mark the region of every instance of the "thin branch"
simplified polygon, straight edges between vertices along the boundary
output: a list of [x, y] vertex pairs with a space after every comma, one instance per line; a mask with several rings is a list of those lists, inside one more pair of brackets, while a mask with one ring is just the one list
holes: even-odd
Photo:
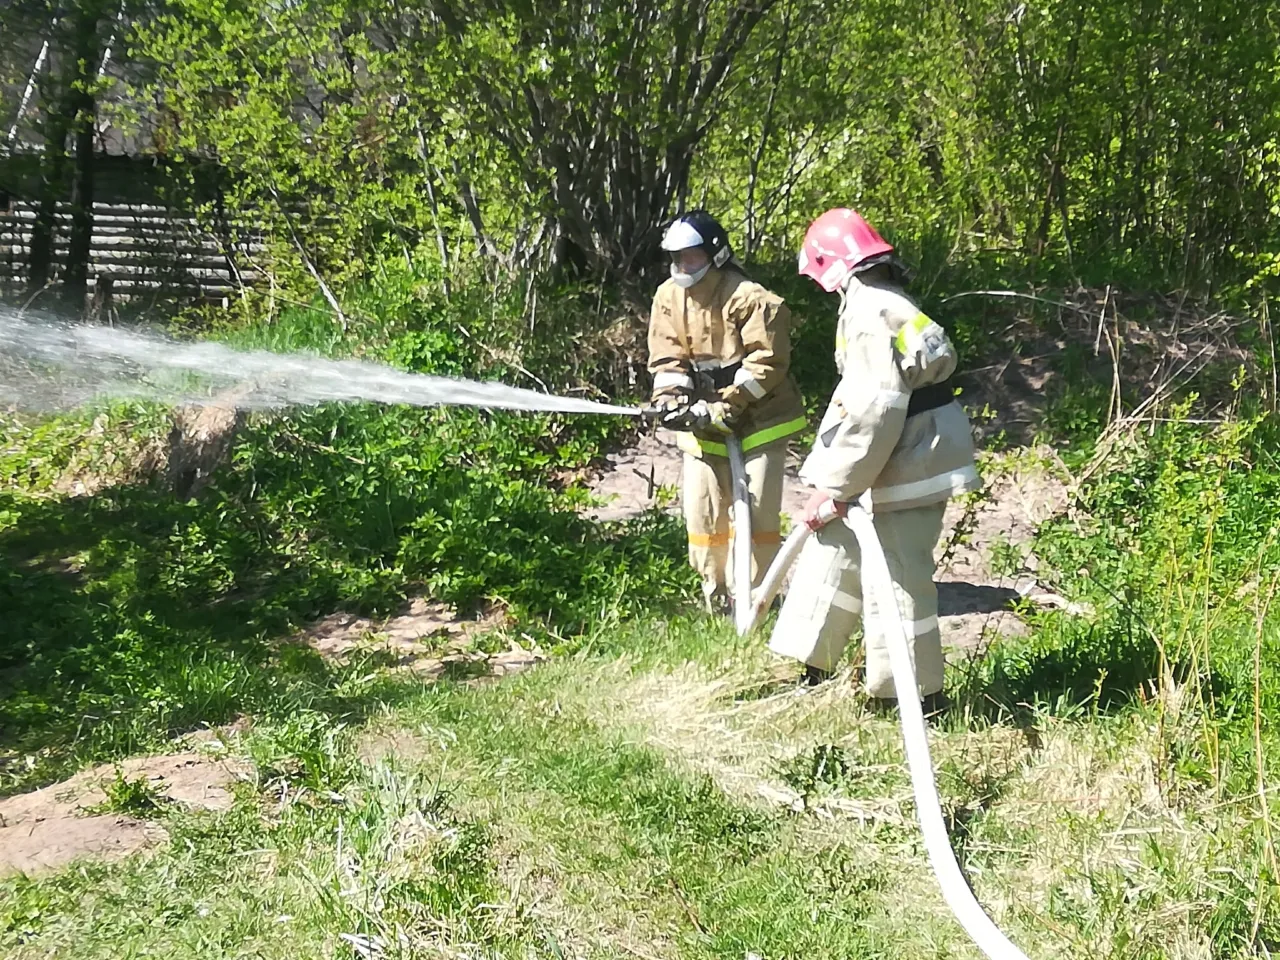
[[749, 164], [748, 191], [746, 206], [746, 253], [750, 256], [754, 251], [757, 240], [756, 192], [759, 173], [772, 132], [777, 95], [781, 82], [786, 57], [789, 50], [791, 19], [793, 3], [788, 0], [782, 27], [782, 33], [772, 75], [770, 90], [758, 144]]
[[454, 161], [455, 174], [458, 178], [458, 193], [474, 233], [479, 253], [483, 256], [497, 258], [497, 251], [487, 236], [479, 206], [472, 187], [468, 179], [462, 176], [456, 160]]
[[440, 220], [438, 203], [435, 192], [433, 182], [438, 172], [427, 160], [425, 140], [419, 125], [418, 134], [423, 155], [423, 161], [426, 175], [424, 179], [436, 236], [438, 252], [441, 261], [442, 281], [442, 291], [447, 301], [451, 297], [450, 270], [450, 262], [447, 244]]
[[492, 359], [511, 366], [537, 384], [545, 394], [550, 392], [549, 388], [546, 383], [524, 367], [519, 362], [503, 357], [488, 345], [479, 340], [462, 324], [458, 322], [457, 326], [466, 338], [488, 353]]
[[691, 116], [700, 116], [710, 98], [731, 66], [733, 59], [745, 44], [751, 33], [761, 20], [776, 4], [777, 0], [757, 0], [752, 6], [741, 5], [733, 11], [723, 31], [707, 72], [702, 76], [693, 98]]
[[316, 282], [324, 297], [336, 314], [344, 334], [348, 329], [348, 319], [338, 300], [308, 255], [294, 226], [290, 215], [284, 206], [275, 187], [270, 185], [269, 189], [279, 208], [290, 234], [294, 246], [302, 259], [304, 265], [308, 272]]
[[25, 89], [20, 101], [17, 113], [8, 135], [8, 142], [11, 146], [16, 139], [22, 118], [26, 112], [35, 90], [37, 79], [47, 59], [50, 48], [49, 40], [45, 40], [30, 75]]
[[[1123, 431], [1135, 427], [1149, 419], [1145, 414], [1165, 397], [1179, 377], [1198, 361], [1213, 349], [1213, 344], [1207, 344], [1193, 357], [1187, 361], [1150, 395], [1135, 408], [1129, 416], [1121, 420], [1116, 420], [1109, 424], [1097, 441], [1095, 455], [1090, 463], [1077, 479], [1077, 485], [1083, 484], [1106, 463], [1116, 440]], [[1211, 355], [1185, 378], [1191, 380], [1213, 360]]]
[[943, 299], [940, 303], [945, 303], [965, 297], [980, 296], [999, 298], [1013, 298], [1024, 299], [1056, 306], [1088, 316], [1093, 316], [1094, 312], [1076, 305], [1056, 300], [1041, 297], [1016, 291], [1000, 290], [977, 290], [958, 293]]

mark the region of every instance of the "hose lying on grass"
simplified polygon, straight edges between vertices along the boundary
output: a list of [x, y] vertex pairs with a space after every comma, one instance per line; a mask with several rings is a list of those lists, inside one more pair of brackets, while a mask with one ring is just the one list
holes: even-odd
[[[870, 514], [852, 504], [845, 521], [852, 528], [861, 548], [864, 589], [888, 601], [877, 605], [889, 642], [889, 653], [906, 753], [918, 816], [930, 863], [950, 909], [972, 940], [990, 960], [1027, 960], [1027, 956], [998, 929], [979, 904], [963, 874], [952, 850], [942, 813], [929, 751], [926, 726], [906, 628], [900, 615], [887, 562]], [[749, 633], [762, 618], [779, 589], [788, 569], [794, 562], [812, 531], [803, 523], [790, 534], [756, 592], [746, 616], [739, 616], [737, 626], [740, 636]]]

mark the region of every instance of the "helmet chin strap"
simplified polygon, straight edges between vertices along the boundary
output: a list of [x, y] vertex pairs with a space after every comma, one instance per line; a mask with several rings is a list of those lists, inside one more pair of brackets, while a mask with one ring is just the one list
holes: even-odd
[[861, 282], [857, 277], [856, 273], [850, 272], [842, 283], [838, 289], [840, 312], [843, 313], [848, 297], [855, 285], [861, 286]]
[[684, 289], [689, 289], [703, 279], [709, 271], [712, 263], [708, 263], [698, 270], [692, 273], [687, 273], [679, 270], [678, 265], [673, 263], [670, 269], [670, 273], [673, 280], [678, 286]]

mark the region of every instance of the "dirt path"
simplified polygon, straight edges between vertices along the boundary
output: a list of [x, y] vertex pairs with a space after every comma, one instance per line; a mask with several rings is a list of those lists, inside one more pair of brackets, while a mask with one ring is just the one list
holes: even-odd
[[[0, 799], [0, 875], [18, 872], [30, 874], [55, 869], [84, 856], [111, 859], [123, 857], [166, 839], [165, 830], [156, 823], [121, 813], [99, 812], [108, 800], [108, 786], [116, 777], [116, 767], [102, 766], [81, 773], [68, 780], [30, 793]], [[175, 803], [191, 809], [226, 811], [233, 805], [232, 784], [247, 773], [244, 763], [216, 760], [198, 753], [187, 753], [132, 759], [119, 764], [120, 775], [127, 781], [142, 781], [157, 803]]]
[[524, 670], [547, 658], [545, 653], [534, 645], [526, 648], [507, 635], [508, 650], [495, 652], [475, 649], [474, 639], [503, 628], [508, 622], [502, 610], [495, 607], [481, 614], [465, 617], [449, 605], [419, 597], [408, 600], [397, 614], [380, 622], [340, 611], [323, 618], [293, 637], [291, 641], [308, 645], [327, 660], [346, 663], [352, 656], [378, 655], [388, 671], [407, 672], [427, 681], [447, 676], [457, 679], [499, 677]]
[[[1028, 550], [1037, 526], [1065, 508], [1066, 488], [1049, 467], [1045, 451], [1030, 450], [1016, 457], [995, 458], [983, 469], [988, 486], [981, 496], [968, 505], [953, 501], [947, 512], [943, 537], [938, 550], [939, 567], [937, 577], [943, 641], [960, 652], [979, 648], [993, 635], [1020, 635], [1026, 628], [1011, 607], [1023, 599], [1056, 604], [1062, 601], [1041, 588], [1035, 579], [1035, 559]], [[608, 457], [609, 465], [591, 484], [592, 493], [604, 503], [586, 513], [599, 521], [623, 520], [658, 507], [678, 514], [681, 456], [671, 432], [660, 430], [642, 437], [638, 444]], [[801, 451], [793, 448], [784, 485], [783, 512], [798, 524], [809, 493], [797, 477]], [[1003, 563], [994, 562], [998, 553]]]

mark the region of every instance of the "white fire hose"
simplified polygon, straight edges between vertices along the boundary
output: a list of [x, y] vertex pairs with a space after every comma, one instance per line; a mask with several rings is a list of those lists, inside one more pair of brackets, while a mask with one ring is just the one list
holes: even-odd
[[726, 438], [730, 469], [733, 500], [733, 545], [734, 609], [735, 625], [740, 635], [745, 635], [757, 619], [752, 606], [752, 534], [750, 514], [750, 493], [744, 458], [739, 438], [733, 434]]
[[[980, 950], [991, 960], [1027, 960], [1027, 956], [995, 926], [975, 897], [955, 858], [944, 822], [929, 752], [927, 732], [905, 625], [901, 619], [888, 566], [870, 514], [852, 504], [845, 521], [853, 531], [860, 545], [865, 589], [889, 600], [877, 606], [886, 635], [908, 764], [918, 816], [931, 866], [951, 911]], [[745, 635], [759, 622], [811, 532], [802, 523], [787, 539], [762, 582], [748, 616], [738, 618], [739, 635]]]
[[788, 536], [764, 577], [759, 588], [754, 593], [754, 601], [751, 605], [751, 618], [737, 624], [740, 637], [744, 636], [752, 630], [762, 618], [777, 594], [787, 573], [798, 557], [811, 532], [808, 526], [802, 523]]
[[[943, 817], [932, 766], [919, 688], [910, 652], [910, 639], [899, 611], [887, 562], [870, 514], [853, 504], [843, 521], [851, 528], [861, 548], [864, 589], [889, 601], [878, 605], [883, 618], [910, 776], [920, 825], [930, 863], [948, 906], [965, 931], [989, 960], [1029, 960], [994, 924], [975, 897], [954, 856]], [[735, 628], [744, 637], [759, 623], [812, 531], [803, 523], [790, 534], [754, 594], [751, 587], [752, 554], [749, 487], [740, 440], [735, 436], [726, 437], [731, 476], [734, 529], [733, 553]], [[642, 415], [661, 416], [661, 410], [645, 410]], [[834, 505], [828, 504], [832, 511], [826, 520], [834, 519]]]

